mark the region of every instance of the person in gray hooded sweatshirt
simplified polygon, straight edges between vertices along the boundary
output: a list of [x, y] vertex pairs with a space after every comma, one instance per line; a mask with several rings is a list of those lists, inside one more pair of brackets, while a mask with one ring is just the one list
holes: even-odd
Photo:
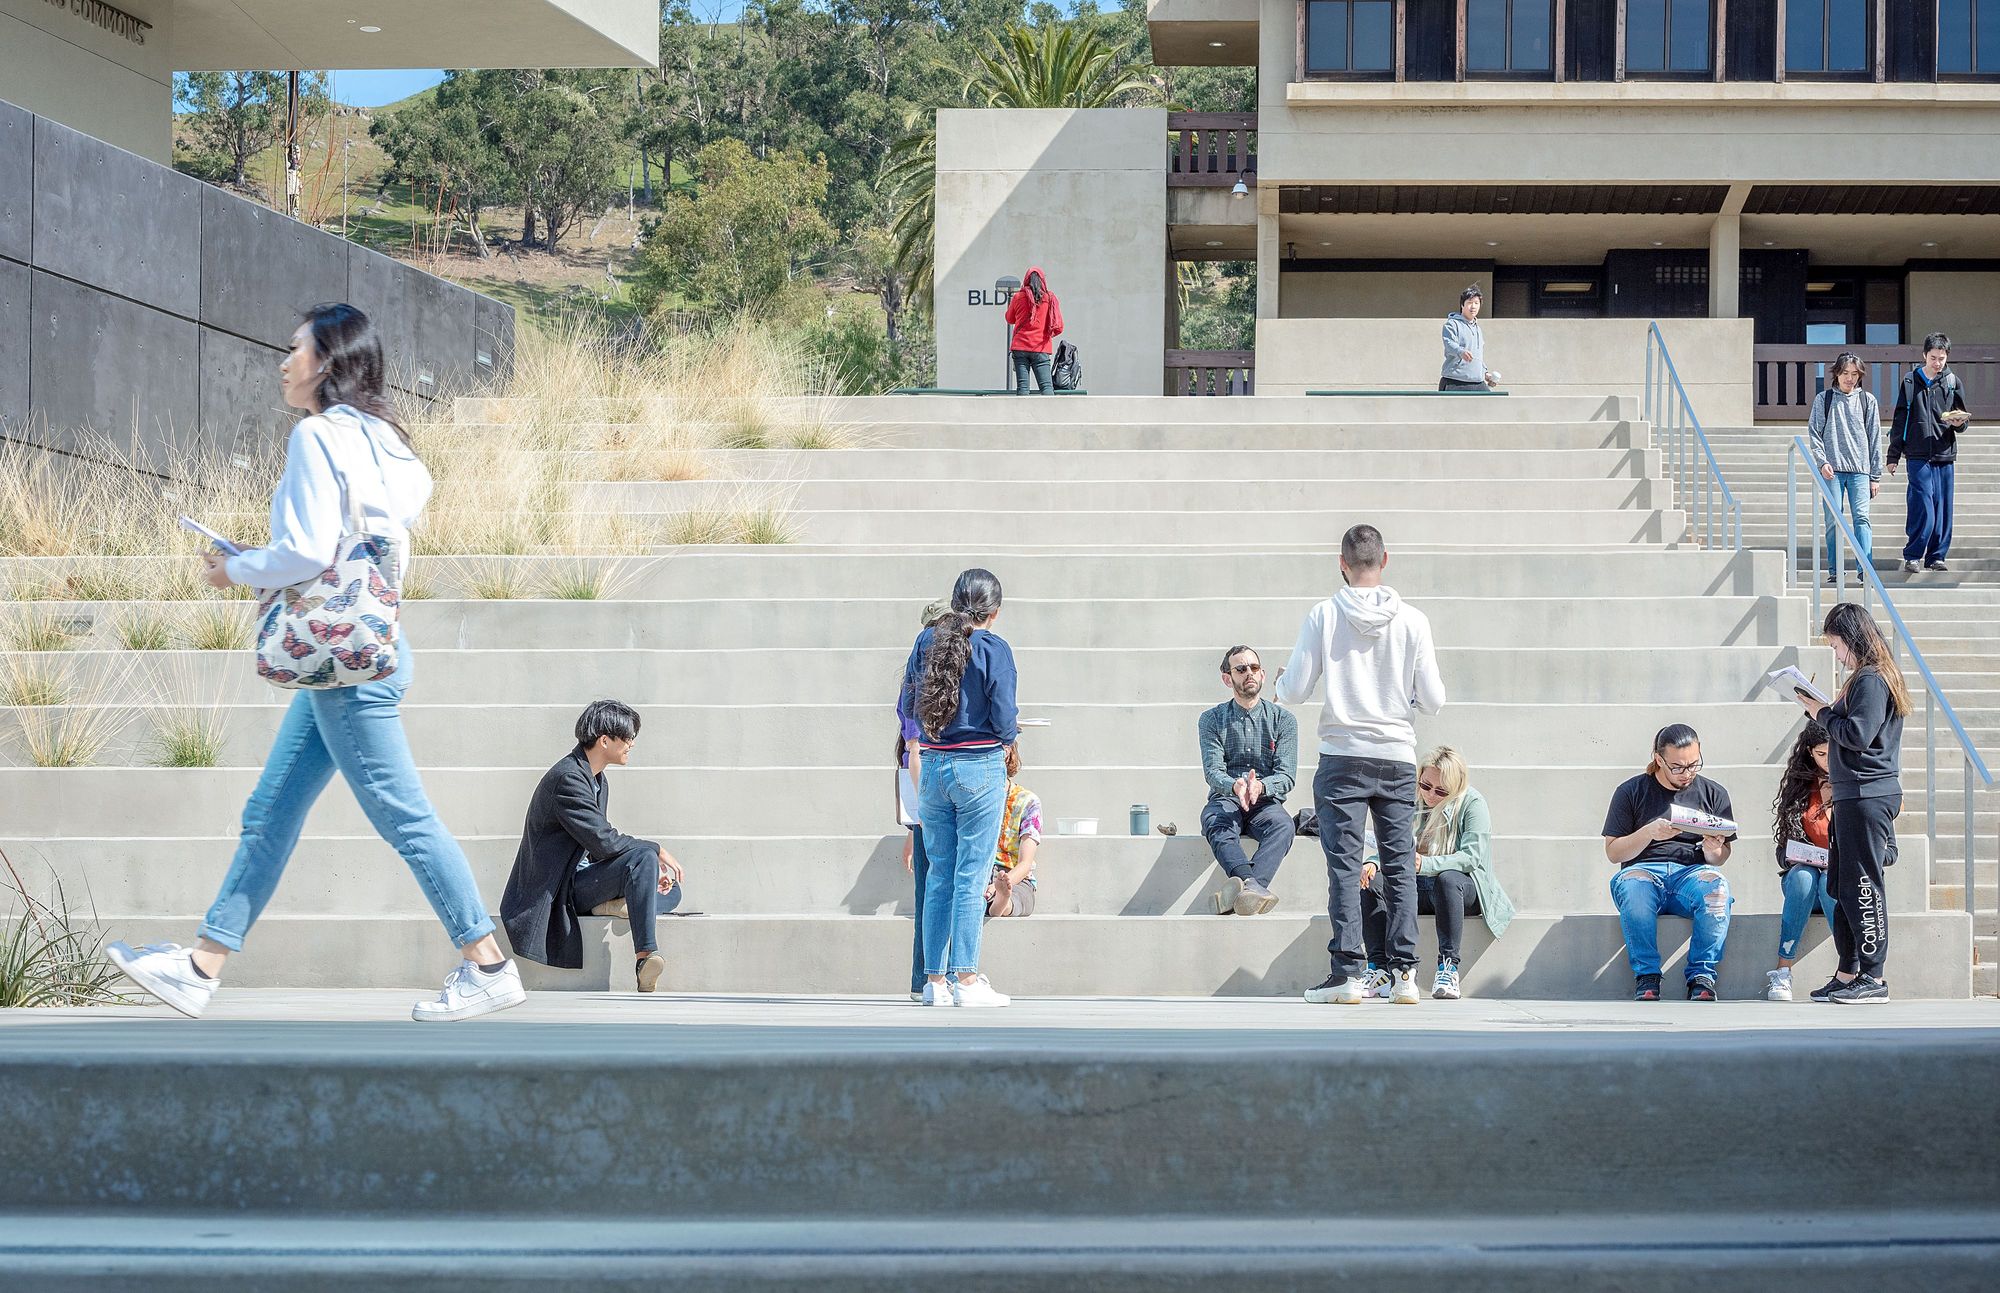
[[1463, 390], [1488, 389], [1497, 379], [1497, 375], [1486, 369], [1483, 362], [1483, 335], [1477, 322], [1482, 303], [1481, 289], [1475, 283], [1461, 293], [1459, 309], [1448, 316], [1443, 326], [1443, 366], [1438, 388], [1440, 392]]
[[1303, 994], [1312, 1003], [1357, 1004], [1364, 1000], [1363, 973], [1366, 958], [1360, 892], [1365, 823], [1372, 816], [1379, 853], [1379, 872], [1369, 883], [1380, 890], [1387, 921], [1386, 954], [1392, 976], [1392, 1001], [1414, 1005], [1420, 1000], [1415, 981], [1418, 903], [1414, 827], [1417, 776], [1414, 713], [1436, 713], [1446, 701], [1427, 618], [1380, 581], [1388, 558], [1380, 531], [1366, 524], [1351, 527], [1342, 539], [1340, 565], [1345, 587], [1309, 612], [1289, 660], [1275, 680], [1275, 700], [1291, 706], [1308, 701], [1322, 675], [1327, 679], [1319, 730], [1319, 760], [1314, 782], [1314, 802], [1328, 868], [1331, 972], [1324, 982]]

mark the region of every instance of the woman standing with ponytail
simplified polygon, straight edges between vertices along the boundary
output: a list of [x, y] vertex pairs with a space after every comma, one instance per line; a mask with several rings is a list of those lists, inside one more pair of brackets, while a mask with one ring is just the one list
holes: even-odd
[[918, 720], [923, 775], [919, 787], [919, 808], [925, 847], [930, 863], [922, 914], [926, 1006], [1003, 1007], [1010, 1002], [977, 971], [986, 890], [998, 842], [1007, 790], [1006, 751], [1018, 738], [1015, 665], [1010, 646], [991, 630], [1003, 602], [1000, 582], [990, 571], [974, 568], [962, 573], [954, 586], [950, 612], [920, 633], [907, 664], [903, 688], [903, 710]]
[[1843, 602], [1830, 607], [1821, 630], [1840, 664], [1851, 672], [1833, 705], [1823, 705], [1800, 693], [1800, 704], [1825, 728], [1829, 742], [1829, 777], [1832, 805], [1827, 881], [1836, 903], [1832, 926], [1840, 967], [1832, 980], [1810, 994], [1813, 1000], [1849, 1004], [1885, 1002], [1890, 998], [1884, 974], [1889, 933], [1884, 871], [1895, 857], [1894, 820], [1901, 810], [1900, 757], [1904, 720], [1911, 706], [1905, 682], [1877, 626], [1862, 606]]

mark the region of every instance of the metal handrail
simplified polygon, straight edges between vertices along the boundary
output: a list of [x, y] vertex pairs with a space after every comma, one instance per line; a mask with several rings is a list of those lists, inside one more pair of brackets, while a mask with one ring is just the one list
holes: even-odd
[[[1668, 433], [1668, 465], [1678, 499], [1691, 502], [1696, 498], [1697, 467], [1692, 450], [1698, 445], [1705, 470], [1699, 475], [1699, 511], [1702, 546], [1714, 549], [1717, 518], [1714, 494], [1719, 494], [1725, 540], [1733, 550], [1742, 551], [1742, 507], [1728, 485], [1678, 374], [1656, 321], [1648, 329], [1644, 388], [1642, 394], [1642, 416], [1655, 428]], [[1695, 528], [1695, 509], [1690, 506], [1690, 531]]]
[[[1798, 572], [1798, 480], [1801, 461], [1839, 540], [1834, 549], [1833, 568], [1836, 589], [1845, 586], [1843, 553], [1852, 552], [1862, 581], [1862, 605], [1869, 610], [1871, 591], [1878, 599], [1895, 632], [1888, 639], [1893, 660], [1900, 646], [1906, 650], [1926, 689], [1926, 832], [1929, 845], [1927, 863], [1937, 855], [1937, 714], [1941, 710], [1964, 756], [1963, 810], [1964, 902], [1968, 915], [1975, 913], [1975, 818], [1973, 801], [1976, 791], [1993, 788], [1995, 780], [1923, 656], [1873, 566], [1871, 552], [1866, 559], [1829, 483], [1820, 475], [1804, 436], [1794, 435], [1787, 455], [1787, 538], [1785, 559], [1787, 588], [1795, 585]], [[1821, 623], [1820, 543], [1816, 535], [1811, 546], [1812, 613], [1815, 625]]]

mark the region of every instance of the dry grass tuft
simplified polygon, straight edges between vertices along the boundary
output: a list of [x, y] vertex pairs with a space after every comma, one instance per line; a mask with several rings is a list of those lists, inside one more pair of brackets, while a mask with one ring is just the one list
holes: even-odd
[[191, 649], [202, 651], [230, 651], [247, 650], [253, 644], [253, 618], [241, 603], [210, 603], [195, 607], [189, 613], [184, 625], [185, 640]]

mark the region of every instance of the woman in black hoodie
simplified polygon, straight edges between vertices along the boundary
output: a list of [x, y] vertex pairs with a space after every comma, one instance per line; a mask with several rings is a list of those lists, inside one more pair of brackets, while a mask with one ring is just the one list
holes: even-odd
[[1884, 870], [1895, 858], [1894, 820], [1901, 811], [1900, 756], [1904, 719], [1911, 706], [1905, 682], [1880, 632], [1863, 606], [1843, 601], [1828, 610], [1822, 630], [1839, 663], [1851, 672], [1833, 705], [1823, 705], [1800, 693], [1801, 704], [1828, 732], [1832, 814], [1827, 880], [1837, 902], [1832, 927], [1839, 958], [1838, 974], [1810, 996], [1813, 1000], [1849, 1004], [1884, 1002], [1890, 997], [1884, 974], [1889, 932]]

